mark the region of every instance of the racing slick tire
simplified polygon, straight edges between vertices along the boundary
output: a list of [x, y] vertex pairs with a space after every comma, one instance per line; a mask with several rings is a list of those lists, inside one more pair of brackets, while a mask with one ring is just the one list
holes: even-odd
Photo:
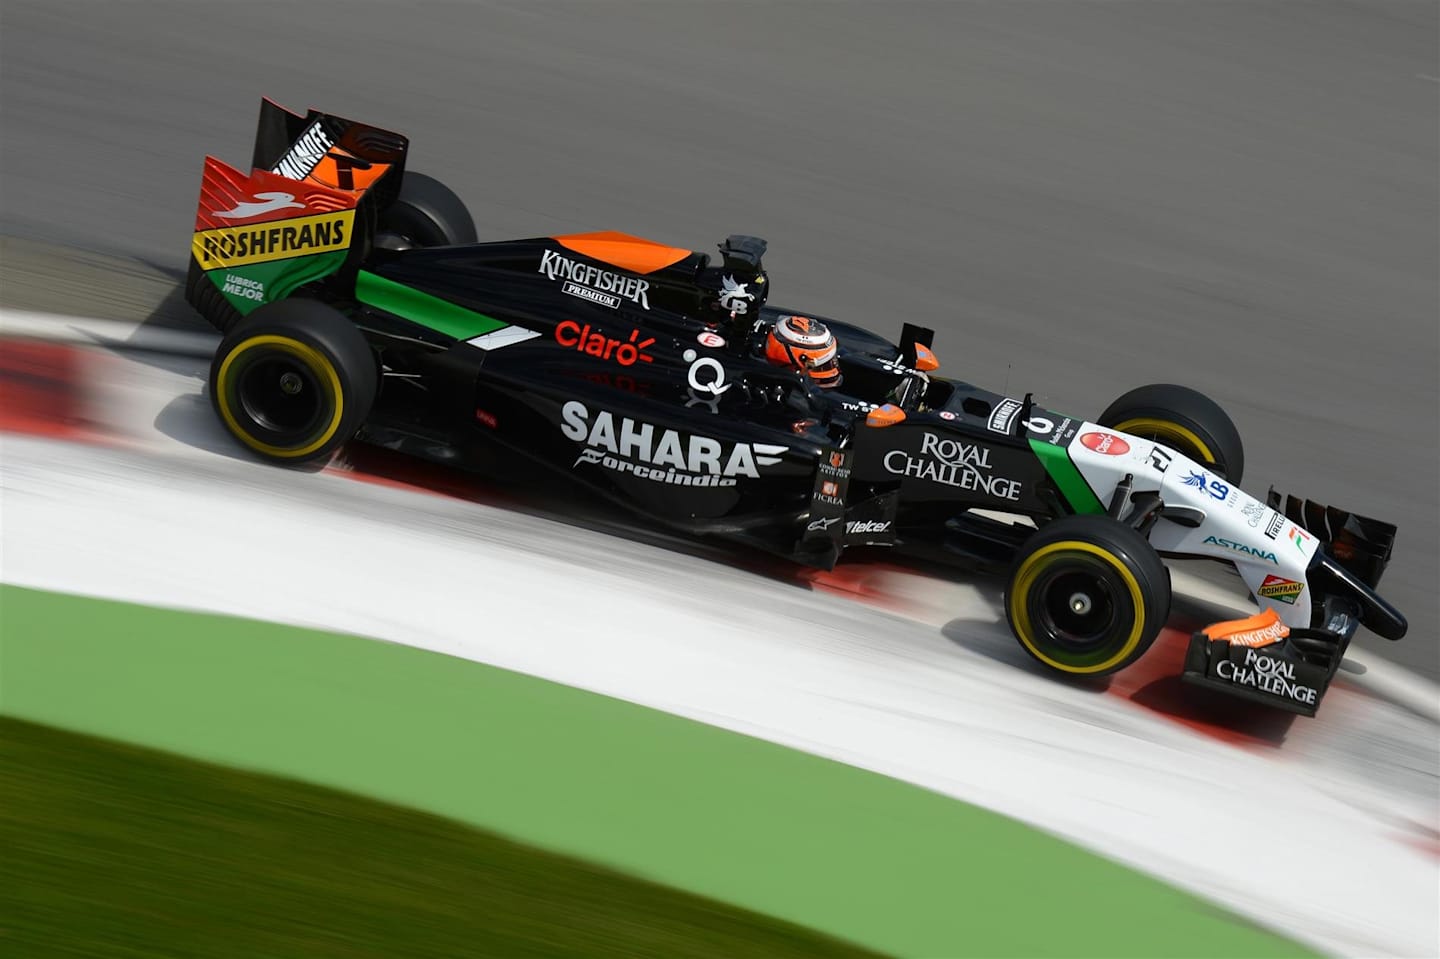
[[222, 340], [211, 364], [209, 390], [212, 406], [227, 431], [257, 456], [276, 463], [299, 464], [327, 457], [352, 437], [367, 417], [377, 395], [379, 374], [376, 359], [360, 330], [346, 317], [323, 303], [301, 299], [273, 302], [255, 309]]
[[1203, 394], [1187, 387], [1170, 384], [1153, 384], [1131, 390], [1112, 403], [1099, 417], [1099, 424], [1133, 435], [1155, 440], [1211, 468], [1233, 483], [1239, 484], [1243, 479], [1244, 451], [1240, 434], [1228, 414], [1215, 402]]
[[405, 171], [398, 197], [380, 214], [375, 245], [390, 249], [445, 246], [476, 243], [477, 235], [472, 217], [463, 201], [440, 181], [416, 172]]
[[1006, 613], [1012, 632], [1030, 655], [1049, 668], [1065, 674], [1096, 676], [1114, 672], [1134, 662], [1150, 647], [1169, 614], [1171, 595], [1169, 575], [1155, 549], [1138, 531], [1105, 515], [1081, 515], [1059, 518], [1043, 526], [1025, 542], [1017, 554], [1005, 594]]

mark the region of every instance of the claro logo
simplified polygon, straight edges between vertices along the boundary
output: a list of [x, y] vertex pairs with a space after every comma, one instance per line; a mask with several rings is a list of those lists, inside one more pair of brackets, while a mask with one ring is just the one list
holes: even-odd
[[615, 339], [592, 329], [590, 324], [582, 325], [574, 321], [569, 320], [559, 323], [553, 336], [559, 345], [596, 358], [613, 362], [626, 368], [641, 362], [652, 363], [654, 358], [645, 352], [656, 341], [652, 336], [640, 341], [640, 330], [632, 330], [627, 341]]
[[1130, 451], [1130, 445], [1123, 439], [1110, 433], [1096, 432], [1088, 432], [1081, 435], [1080, 440], [1085, 447], [1098, 453], [1115, 456], [1124, 455]]

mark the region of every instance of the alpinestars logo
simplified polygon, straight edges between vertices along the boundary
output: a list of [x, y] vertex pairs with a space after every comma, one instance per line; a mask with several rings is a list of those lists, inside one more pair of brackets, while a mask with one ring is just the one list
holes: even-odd
[[650, 307], [648, 301], [649, 282], [579, 262], [552, 251], [544, 251], [537, 271], [551, 280], [563, 280], [562, 292], [613, 309], [618, 308], [623, 296], [648, 311]]
[[600, 411], [592, 419], [589, 409], [580, 401], [568, 401], [562, 409], [562, 432], [568, 439], [587, 444], [573, 465], [594, 464], [621, 473], [630, 473], [640, 478], [671, 485], [705, 487], [733, 487], [740, 477], [759, 478], [761, 468], [778, 465], [789, 447], [769, 444], [727, 443], [705, 436], [689, 435]]
[[728, 275], [723, 278], [719, 302], [722, 309], [727, 310], [736, 315], [745, 315], [748, 311], [749, 305], [754, 299], [754, 294], [747, 291], [748, 284], [738, 284], [733, 277]]
[[237, 202], [232, 209], [225, 211], [215, 211], [213, 215], [218, 218], [229, 219], [244, 219], [284, 209], [306, 209], [306, 203], [296, 202], [293, 194], [282, 192], [263, 192], [252, 195], [257, 202]]
[[296, 142], [270, 171], [294, 180], [305, 180], [335, 144], [321, 127], [320, 121], [316, 120], [304, 131]]

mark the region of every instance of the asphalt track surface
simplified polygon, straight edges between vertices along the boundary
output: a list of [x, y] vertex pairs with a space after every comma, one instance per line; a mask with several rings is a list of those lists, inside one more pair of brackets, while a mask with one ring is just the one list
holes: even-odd
[[1208, 392], [1231, 412], [1247, 441], [1247, 487], [1277, 487], [1399, 523], [1401, 536], [1384, 591], [1412, 620], [1407, 641], [1358, 640], [1432, 678], [1438, 677], [1440, 501], [1435, 421], [1440, 409], [1440, 9], [1433, 3], [1144, 2], [772, 3], [89, 2], [7, 0], [0, 23], [0, 211], [4, 304], [154, 320], [192, 322], [173, 294], [187, 246], [202, 155], [246, 161], [259, 96], [326, 109], [409, 133], [413, 166], [453, 183], [473, 208], [482, 239], [613, 228], [703, 250], [733, 231], [767, 236], [776, 302], [896, 330], [904, 319], [934, 325], [945, 372], [1085, 415], [1139, 382], [1179, 380]]

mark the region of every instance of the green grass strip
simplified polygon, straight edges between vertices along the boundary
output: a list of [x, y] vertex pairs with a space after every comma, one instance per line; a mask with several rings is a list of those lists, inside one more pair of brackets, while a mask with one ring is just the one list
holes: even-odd
[[420, 290], [363, 270], [358, 273], [356, 287], [356, 298], [363, 303], [389, 312], [454, 338], [464, 340], [501, 329], [507, 326], [505, 322], [458, 305]]
[[[918, 956], [1279, 956], [1307, 954], [1300, 947], [1238, 920], [1201, 900], [1011, 820], [888, 778], [613, 699], [494, 668], [390, 644], [216, 616], [167, 611], [2, 587], [0, 602], [0, 710], [12, 716], [343, 789], [427, 811], [894, 954]], [[486, 622], [479, 596], [475, 629], [515, 628]], [[516, 635], [515, 642], [544, 643], [544, 635]]]
[[294, 781], [252, 774], [10, 719], [0, 720], [0, 849], [0, 914], [7, 948], [14, 955], [112, 957], [171, 955], [229, 957], [281, 956], [374, 959], [474, 956], [670, 957], [751, 955], [863, 957], [872, 954], [803, 929], [512, 842], [437, 817]]

